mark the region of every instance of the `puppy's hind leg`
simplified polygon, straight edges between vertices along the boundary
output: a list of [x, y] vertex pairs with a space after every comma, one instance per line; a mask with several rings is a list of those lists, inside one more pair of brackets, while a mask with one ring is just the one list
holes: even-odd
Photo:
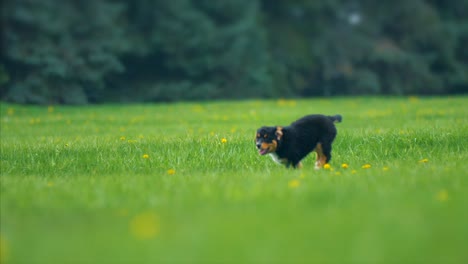
[[317, 153], [316, 157], [315, 168], [317, 170], [323, 167], [323, 165], [327, 162], [326, 160], [326, 156], [324, 155], [323, 148], [321, 143], [318, 143], [315, 149], [316, 154]]
[[322, 143], [323, 157], [324, 164], [329, 163], [332, 157], [331, 150], [332, 152], [332, 146], [331, 142]]

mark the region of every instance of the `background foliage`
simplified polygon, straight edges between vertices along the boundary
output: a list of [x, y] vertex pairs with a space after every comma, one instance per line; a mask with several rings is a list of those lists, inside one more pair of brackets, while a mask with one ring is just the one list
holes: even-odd
[[57, 2], [53, 0], [8, 0], [3, 2], [2, 13], [0, 80], [0, 96], [2, 100], [24, 103], [52, 103], [79, 104], [112, 101], [163, 101], [232, 98], [289, 97], [372, 94], [437, 94], [466, 93], [468, 89], [468, 1], [414, 0], [410, 1], [332, 0], [305, 1], [231, 0], [218, 1], [200, 0], [151, 1], [147, 0], [124, 1], [116, 0]]

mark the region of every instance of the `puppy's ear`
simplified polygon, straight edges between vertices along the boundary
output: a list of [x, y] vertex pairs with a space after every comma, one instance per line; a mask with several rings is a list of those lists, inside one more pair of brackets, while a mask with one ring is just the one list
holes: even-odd
[[283, 130], [282, 132], [283, 128], [279, 126], [276, 128], [275, 136], [276, 134], [277, 140], [281, 140], [281, 139], [283, 136]]

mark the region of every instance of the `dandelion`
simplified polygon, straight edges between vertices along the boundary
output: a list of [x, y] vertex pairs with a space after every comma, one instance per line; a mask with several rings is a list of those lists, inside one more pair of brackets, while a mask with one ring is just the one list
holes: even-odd
[[287, 106], [292, 107], [296, 106], [296, 101], [292, 100], [280, 99], [277, 101], [277, 105], [282, 106]]
[[8, 108], [7, 110], [7, 114], [11, 116], [12, 115], [14, 114], [15, 110], [12, 108]]
[[286, 105], [286, 100], [284, 99], [279, 99], [277, 102], [278, 105], [282, 106]]
[[388, 171], [389, 169], [389, 167], [386, 167], [386, 166], [382, 168], [384, 172], [385, 171]]
[[170, 175], [174, 175], [176, 173], [175, 169], [170, 169], [166, 172]]
[[327, 163], [323, 165], [323, 168], [327, 170], [330, 169], [331, 169], [331, 165]]
[[120, 139], [121, 141], [125, 141], [126, 138], [123, 136], [121, 136]]
[[147, 154], [143, 154], [143, 156], [141, 156], [145, 159], [148, 159], [149, 157], [149, 155]]
[[5, 263], [7, 262], [9, 250], [7, 242], [5, 238], [0, 234], [0, 263]]
[[427, 163], [429, 160], [426, 158], [419, 160], [419, 163]]
[[288, 186], [293, 189], [293, 188], [297, 188], [300, 184], [300, 181], [296, 179], [289, 181]]
[[420, 99], [416, 96], [409, 96], [408, 99], [410, 102], [411, 103], [417, 103], [419, 100]]
[[221, 141], [221, 143], [225, 144], [226, 142], [227, 144], [227, 139], [226, 138], [222, 138]]
[[344, 169], [346, 169], [350, 166], [348, 164], [344, 163], [340, 166]]
[[130, 232], [135, 238], [142, 240], [146, 240], [151, 239], [158, 235], [160, 231], [160, 222], [158, 216], [153, 212], [146, 212], [140, 214], [133, 217], [129, 224]]
[[367, 169], [371, 168], [371, 165], [369, 164], [364, 164], [364, 166], [363, 164], [361, 168], [363, 169]]
[[205, 110], [202, 105], [194, 105], [192, 108], [193, 111], [199, 113], [204, 112]]
[[443, 189], [439, 191], [436, 195], [436, 199], [441, 202], [446, 202], [448, 199], [449, 198], [447, 190]]

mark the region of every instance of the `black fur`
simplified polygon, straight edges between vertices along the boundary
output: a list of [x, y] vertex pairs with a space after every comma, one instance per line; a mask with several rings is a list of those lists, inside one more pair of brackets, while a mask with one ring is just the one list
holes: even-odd
[[329, 116], [316, 114], [314, 115], [307, 115], [285, 127], [277, 126], [270, 127], [266, 126], [259, 128], [257, 131], [256, 145], [261, 155], [269, 154], [273, 154], [277, 156], [277, 161], [287, 166], [300, 167], [301, 165], [300, 161], [310, 153], [315, 150], [317, 154], [316, 168], [320, 168], [331, 160], [332, 144], [337, 134], [337, 131], [334, 123], [343, 121], [341, 115]]

